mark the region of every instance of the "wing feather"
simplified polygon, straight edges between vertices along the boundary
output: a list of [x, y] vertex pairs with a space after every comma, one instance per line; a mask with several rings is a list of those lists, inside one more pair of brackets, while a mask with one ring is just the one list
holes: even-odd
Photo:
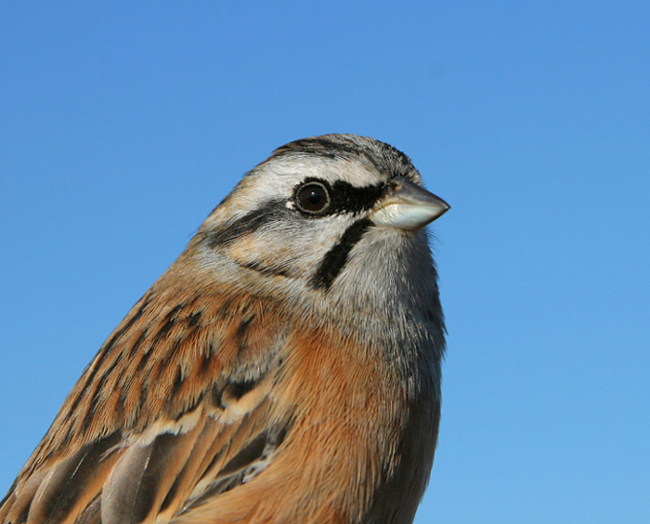
[[275, 311], [253, 297], [240, 295], [237, 299], [203, 289], [200, 296], [187, 297], [187, 288], [178, 276], [166, 275], [138, 302], [100, 350], [66, 400], [48, 433], [32, 455], [0, 508], [0, 522], [16, 524], [162, 524], [210, 496], [229, 489], [253, 476], [277, 447], [277, 433], [285, 431], [292, 414], [279, 412], [270, 397], [283, 337]]
[[118, 453], [107, 453], [119, 440], [119, 435], [115, 433], [109, 436], [83, 445], [77, 452], [70, 455], [51, 467], [34, 495], [29, 514], [29, 522], [43, 522], [62, 523], [73, 522], [77, 512], [84, 509], [87, 504], [94, 498], [101, 489], [102, 481], [117, 458]]

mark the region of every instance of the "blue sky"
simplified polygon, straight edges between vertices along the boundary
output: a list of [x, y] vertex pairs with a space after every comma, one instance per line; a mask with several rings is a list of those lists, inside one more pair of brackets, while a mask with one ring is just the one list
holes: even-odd
[[53, 2], [5, 3], [0, 18], [0, 330], [0, 489], [3, 494], [48, 427], [69, 390], [108, 334], [182, 249], [203, 219], [245, 173], [280, 145], [297, 138], [333, 132], [371, 135], [405, 151], [422, 173], [428, 188], [448, 201], [453, 209], [432, 226], [449, 334], [440, 440], [430, 484], [416, 523], [646, 523], [650, 521], [650, 10], [648, 2], [505, 2], [328, 2]]

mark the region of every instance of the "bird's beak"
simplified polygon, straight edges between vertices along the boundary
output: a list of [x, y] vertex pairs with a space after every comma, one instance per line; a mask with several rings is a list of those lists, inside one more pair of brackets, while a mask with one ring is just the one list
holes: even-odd
[[409, 180], [401, 177], [395, 177], [390, 181], [394, 184], [385, 197], [381, 199], [369, 217], [375, 225], [413, 231], [420, 229], [445, 213], [450, 207], [445, 201]]

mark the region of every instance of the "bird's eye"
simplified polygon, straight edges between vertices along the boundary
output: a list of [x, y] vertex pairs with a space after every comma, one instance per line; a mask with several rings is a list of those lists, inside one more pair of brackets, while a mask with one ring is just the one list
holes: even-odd
[[299, 209], [304, 212], [310, 214], [319, 214], [326, 210], [329, 205], [330, 201], [328, 190], [323, 184], [316, 182], [308, 182], [298, 188], [295, 194], [295, 201]]

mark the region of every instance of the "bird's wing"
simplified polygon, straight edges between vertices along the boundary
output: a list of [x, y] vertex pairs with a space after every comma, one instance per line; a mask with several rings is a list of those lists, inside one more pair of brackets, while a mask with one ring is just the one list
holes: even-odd
[[188, 298], [188, 291], [153, 288], [140, 300], [100, 350], [69, 395], [52, 426], [19, 475], [0, 507], [0, 522], [16, 524], [108, 524], [165, 523], [246, 482], [265, 469], [279, 452], [292, 422], [292, 410], [277, 406], [272, 393], [285, 333], [276, 312], [255, 298], [239, 295], [235, 298], [215, 293]]

